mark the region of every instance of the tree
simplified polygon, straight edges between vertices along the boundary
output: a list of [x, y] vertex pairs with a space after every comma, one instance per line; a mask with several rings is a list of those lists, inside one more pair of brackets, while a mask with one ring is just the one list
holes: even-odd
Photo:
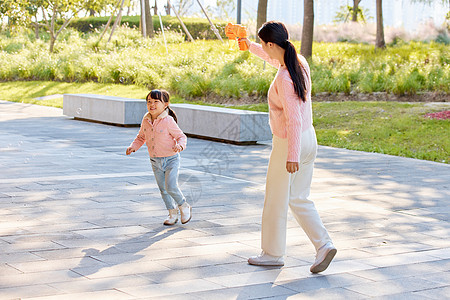
[[27, 10], [31, 17], [35, 17], [34, 18], [35, 20], [33, 23], [32, 18], [30, 20], [31, 25], [34, 26], [35, 32], [35, 38], [39, 40], [39, 28], [41, 25], [38, 18], [38, 12], [40, 7], [44, 5], [45, 5], [45, 0], [30, 0], [27, 6]]
[[113, 11], [111, 13], [110, 17], [101, 34], [97, 42], [97, 46], [99, 44], [103, 37], [109, 27], [112, 20], [115, 15], [116, 11], [121, 3], [122, 1], [123, 0], [119, 0], [115, 5]]
[[450, 10], [450, 0], [409, 0], [413, 3], [423, 3], [430, 4], [437, 1], [443, 3], [441, 4], [445, 4], [448, 3], [449, 5], [449, 12]]
[[116, 19], [113, 25], [109, 38], [107, 42], [110, 42], [111, 39], [118, 25], [119, 27], [121, 22], [122, 16], [123, 8], [125, 0], [120, 0], [121, 4], [120, 5], [119, 11]]
[[26, 25], [30, 23], [31, 19], [30, 11], [28, 9], [31, 1], [25, 0], [5, 0], [0, 2], [0, 16], [2, 19], [5, 18], [8, 20], [8, 26], [11, 27], [16, 25], [18, 26], [22, 25]]
[[443, 3], [441, 4], [445, 4], [448, 3], [449, 7], [446, 17], [445, 25], [449, 31], [450, 29], [450, 0], [411, 0], [412, 3], [425, 3], [431, 5], [432, 3], [437, 1]]
[[376, 29], [376, 38], [375, 47], [379, 49], [384, 49], [386, 46], [384, 36], [383, 16], [382, 15], [382, 0], [376, 0], [376, 20], [377, 24]]
[[[44, 26], [50, 34], [50, 45], [49, 49], [50, 53], [53, 53], [55, 43], [58, 36], [68, 25], [72, 18], [78, 14], [82, 9], [86, 7], [86, 0], [51, 0], [43, 2], [45, 3], [40, 7], [41, 9], [44, 21]], [[63, 23], [61, 26], [57, 25], [57, 19], [62, 19]]]
[[[186, 16], [188, 13], [190, 8], [193, 6], [194, 2], [193, 0], [178, 0], [178, 5], [175, 5], [177, 12], [180, 16]], [[170, 6], [168, 3], [166, 10], [168, 9], [168, 13], [166, 14], [170, 14]]]
[[258, 3], [257, 17], [256, 36], [256, 41], [259, 42], [258, 31], [261, 26], [266, 22], [267, 18], [267, 8], [268, 0], [259, 0]]
[[309, 58], [312, 56], [313, 32], [314, 33], [314, 0], [304, 0], [304, 14], [302, 34], [301, 44], [301, 48], [300, 52], [304, 57]]
[[[234, 11], [236, 7], [236, 5], [235, 0], [216, 0], [216, 7], [214, 11], [214, 8], [208, 5], [205, 9], [208, 13], [209, 10], [209, 14], [213, 15], [217, 15], [218, 18], [222, 19], [229, 20], [230, 18], [229, 12]], [[215, 10], [216, 14], [214, 12]]]
[[154, 36], [154, 31], [152, 17], [151, 12], [151, 8], [149, 0], [145, 0], [145, 17], [146, 33], [147, 37], [153, 38]]
[[[355, 14], [354, 9], [355, 9], [353, 6], [345, 5], [341, 6], [334, 19], [334, 22], [340, 23], [341, 22], [348, 22], [348, 21], [357, 22], [361, 21], [366, 24], [366, 20], [367, 10], [363, 10], [359, 5]], [[357, 16], [356, 17], [355, 21], [354, 20], [354, 16]]]
[[98, 14], [102, 11], [109, 7], [113, 7], [117, 0], [96, 0], [94, 1], [87, 1], [85, 2], [85, 6], [82, 8], [87, 11], [88, 11], [90, 16], [94, 16], [96, 13]]
[[357, 22], [358, 18], [359, 4], [362, 1], [360, 0], [353, 0], [352, 18], [352, 22]]

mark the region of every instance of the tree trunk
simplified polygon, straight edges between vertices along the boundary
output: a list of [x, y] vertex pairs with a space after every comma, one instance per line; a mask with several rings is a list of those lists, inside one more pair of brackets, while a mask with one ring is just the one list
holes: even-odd
[[123, 8], [124, 2], [126, 0], [122, 0], [119, 10], [119, 11], [118, 15], [113, 25], [109, 38], [107, 42], [110, 42], [115, 30], [118, 27], [116, 26], [120, 26], [121, 22]]
[[361, 1], [362, 0], [353, 0], [353, 7], [352, 18], [352, 22], [357, 22], [357, 18], [358, 14], [359, 4]]
[[158, 14], [157, 0], [155, 0], [155, 4], [153, 8], [154, 8], [154, 15], [157, 16]]
[[50, 39], [49, 52], [52, 53], [53, 53], [54, 49], [55, 41], [56, 43], [56, 37], [52, 34], [50, 35]]
[[35, 23], [35, 37], [37, 40], [40, 39], [39, 34], [39, 23], [37, 15], [35, 15], [36, 22]]
[[121, 0], [119, 0], [116, 4], [112, 13], [106, 25], [97, 42], [97, 45], [101, 41], [104, 35], [109, 27], [112, 20], [116, 11], [116, 10], [119, 6], [121, 2]]
[[306, 59], [312, 56], [313, 33], [314, 33], [314, 0], [304, 0], [304, 16], [302, 33], [301, 48], [300, 52]]
[[146, 31], [147, 37], [152, 38], [154, 37], [154, 31], [152, 17], [151, 13], [151, 9], [149, 0], [146, 0], [144, 1], [145, 5], [145, 19]]
[[[166, 11], [166, 15], [168, 15], [169, 16], [171, 12], [171, 7], [168, 2], [167, 5], [164, 6]], [[180, 11], [180, 10], [181, 9], [177, 10]]]
[[37, 41], [40, 37], [39, 36], [39, 26], [37, 22], [34, 26], [35, 26], [35, 37]]
[[379, 49], [383, 49], [387, 46], [385, 45], [384, 32], [383, 22], [382, 9], [382, 0], [376, 0], [376, 16], [377, 21], [376, 38], [375, 47]]
[[258, 3], [257, 17], [256, 36], [256, 42], [259, 42], [260, 40], [258, 36], [258, 31], [261, 26], [266, 22], [267, 18], [267, 8], [268, 0], [259, 0]]
[[93, 17], [95, 14], [95, 10], [91, 9], [89, 11], [89, 16]]

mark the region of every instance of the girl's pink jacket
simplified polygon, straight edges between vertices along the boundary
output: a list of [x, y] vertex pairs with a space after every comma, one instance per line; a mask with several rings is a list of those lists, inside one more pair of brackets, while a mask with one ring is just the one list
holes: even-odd
[[275, 59], [271, 59], [267, 53], [263, 50], [261, 45], [252, 42], [249, 48], [250, 51], [278, 69], [276, 76], [271, 85], [268, 92], [269, 116], [269, 122], [273, 134], [281, 138], [287, 138], [288, 142], [288, 154], [287, 161], [294, 162], [299, 162], [301, 143], [301, 134], [312, 126], [313, 122], [312, 116], [310, 71], [309, 66], [304, 56], [298, 55], [299, 60], [305, 71], [304, 74], [307, 79], [307, 89], [306, 102], [302, 102], [295, 92], [292, 80], [286, 67], [280, 66], [280, 62]]
[[145, 142], [150, 156], [151, 157], [167, 157], [175, 155], [177, 152], [173, 151], [173, 147], [178, 144], [184, 149], [186, 148], [187, 140], [186, 136], [179, 127], [173, 118], [169, 116], [167, 110], [159, 115], [152, 125], [150, 113], [148, 113], [143, 117], [140, 129], [135, 139], [130, 146], [137, 151]]

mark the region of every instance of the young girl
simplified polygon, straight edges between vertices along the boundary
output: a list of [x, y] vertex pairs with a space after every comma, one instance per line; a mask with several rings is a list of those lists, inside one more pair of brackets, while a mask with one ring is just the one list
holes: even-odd
[[144, 115], [139, 132], [132, 144], [126, 150], [126, 155], [130, 155], [133, 152], [137, 151], [145, 142], [147, 146], [153, 171], [162, 197], [168, 211], [168, 216], [163, 224], [166, 225], [174, 225], [178, 220], [178, 210], [180, 210], [182, 224], [189, 222], [191, 218], [191, 207], [186, 200], [178, 186], [178, 179], [179, 163], [180, 157], [179, 152], [183, 151], [186, 147], [187, 137], [177, 125], [177, 119], [175, 114], [169, 106], [169, 100], [170, 96], [168, 92], [164, 90], [153, 90], [147, 95], [146, 100], [148, 112]]
[[284, 259], [286, 243], [286, 226], [288, 206], [316, 249], [316, 259], [310, 269], [312, 273], [322, 272], [327, 268], [336, 253], [336, 249], [333, 245], [332, 241], [320, 218], [313, 202], [308, 199], [313, 171], [313, 166], [317, 151], [317, 142], [312, 120], [311, 89], [310, 69], [305, 58], [299, 55], [290, 41], [288, 32], [283, 23], [271, 21], [264, 24], [258, 31], [258, 35], [261, 40], [261, 45], [242, 39], [249, 46], [249, 50], [278, 69], [276, 76], [269, 89], [268, 95], [270, 124], [273, 134], [273, 140], [267, 173], [265, 199], [262, 220], [262, 239], [261, 243], [262, 253], [257, 256], [250, 257], [248, 263], [256, 265], [284, 265]]

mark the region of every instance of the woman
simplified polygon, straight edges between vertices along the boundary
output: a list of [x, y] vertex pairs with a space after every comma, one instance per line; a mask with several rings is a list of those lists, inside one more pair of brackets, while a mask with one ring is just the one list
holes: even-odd
[[317, 142], [312, 120], [311, 89], [310, 69], [305, 58], [297, 54], [294, 46], [289, 40], [289, 34], [283, 23], [271, 21], [264, 24], [258, 31], [258, 35], [261, 40], [261, 45], [253, 43], [246, 39], [241, 39], [239, 43], [246, 42], [250, 51], [278, 69], [276, 76], [269, 89], [268, 96], [270, 124], [273, 135], [272, 150], [269, 161], [266, 183], [265, 200], [262, 219], [262, 229], [261, 254], [248, 258], [248, 263], [253, 265], [274, 266], [283, 266], [286, 244], [286, 228], [288, 204], [296, 219], [312, 242], [316, 250], [316, 260], [309, 270], [313, 273], [322, 272], [327, 268], [337, 251], [333, 244], [329, 235], [320, 218], [313, 202], [308, 199], [313, 171], [313, 166], [317, 151]]

